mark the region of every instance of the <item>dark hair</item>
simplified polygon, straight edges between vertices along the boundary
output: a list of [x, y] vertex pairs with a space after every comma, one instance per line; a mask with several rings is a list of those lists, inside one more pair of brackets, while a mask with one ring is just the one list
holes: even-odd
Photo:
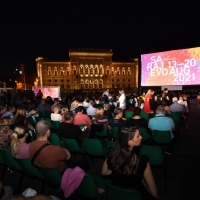
[[134, 114], [138, 116], [140, 116], [141, 110], [141, 108], [139, 107], [135, 107], [134, 110]]
[[114, 147], [109, 153], [107, 159], [108, 169], [110, 169], [118, 171], [120, 173], [130, 174], [131, 173], [135, 173], [137, 169], [139, 158], [138, 160], [139, 157], [135, 150], [136, 149], [134, 149], [130, 151], [129, 148], [128, 141], [132, 139], [134, 137], [135, 133], [138, 128], [137, 126], [132, 127], [124, 126], [119, 129], [116, 140], [116, 143]]
[[84, 111], [84, 107], [82, 106], [78, 106], [80, 107], [76, 108], [76, 112], [80, 112]]
[[64, 115], [64, 119], [67, 121], [71, 119], [72, 117], [73, 119], [74, 114], [73, 116], [73, 112], [69, 111], [67, 111]]

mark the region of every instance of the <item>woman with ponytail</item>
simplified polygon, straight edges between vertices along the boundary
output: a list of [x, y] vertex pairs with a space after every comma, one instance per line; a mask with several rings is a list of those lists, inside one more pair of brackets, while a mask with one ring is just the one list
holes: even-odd
[[11, 142], [11, 150], [13, 157], [18, 158], [30, 158], [29, 148], [29, 144], [26, 143], [26, 140], [28, 136], [28, 125], [26, 124], [22, 124], [16, 127], [15, 127], [13, 135], [12, 133]]

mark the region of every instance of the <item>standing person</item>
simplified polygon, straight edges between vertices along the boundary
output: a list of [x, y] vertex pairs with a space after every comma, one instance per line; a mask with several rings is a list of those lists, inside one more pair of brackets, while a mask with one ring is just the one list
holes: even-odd
[[40, 101], [42, 100], [43, 94], [40, 89], [39, 90], [36, 96], [36, 99]]
[[102, 97], [105, 96], [107, 96], [108, 98], [109, 94], [109, 89], [107, 89], [107, 90], [103, 92]]
[[162, 93], [162, 100], [165, 99], [169, 102], [170, 100], [168, 93], [168, 88], [164, 88], [163, 92]]
[[145, 96], [144, 105], [144, 109], [143, 107], [144, 111], [144, 112], [151, 113], [153, 112], [150, 107], [150, 99], [152, 99], [152, 94], [153, 96], [154, 92], [152, 89], [149, 89], [146, 94]]
[[119, 90], [119, 92], [120, 96], [118, 100], [119, 104], [119, 108], [123, 109], [124, 111], [126, 108], [126, 97], [124, 91], [125, 90]]
[[112, 174], [112, 185], [119, 188], [131, 190], [136, 190], [141, 193], [142, 199], [147, 200], [155, 200], [159, 198], [156, 185], [154, 179], [149, 161], [147, 155], [138, 155], [135, 149], [140, 146], [142, 137], [140, 136], [139, 131], [137, 127], [127, 127], [125, 126], [120, 128], [116, 139], [116, 143], [109, 153], [103, 164], [102, 169], [102, 175], [108, 175]]

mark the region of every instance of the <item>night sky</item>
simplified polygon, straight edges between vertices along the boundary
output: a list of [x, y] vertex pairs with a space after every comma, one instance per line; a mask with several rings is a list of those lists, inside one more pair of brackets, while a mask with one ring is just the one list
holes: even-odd
[[68, 52], [70, 48], [109, 48], [113, 49], [113, 60], [118, 61], [127, 61], [131, 58], [140, 58], [140, 54], [200, 46], [200, 17], [198, 3], [195, 4], [188, 0], [186, 4], [182, 3], [160, 3], [156, 4], [148, 3], [133, 3], [137, 1], [103, 1], [97, 0], [85, 1], [66, 1], [68, 0], [61, 1], [56, 1], [32, 1], [24, 1], [21, 3], [18, 1], [9, 1], [6, 3], [0, 3], [0, 70], [1, 68], [0, 78], [11, 76], [15, 68], [19, 67], [20, 63], [25, 63], [25, 72], [36, 72], [35, 62], [35, 58], [42, 56], [52, 60], [69, 60]]

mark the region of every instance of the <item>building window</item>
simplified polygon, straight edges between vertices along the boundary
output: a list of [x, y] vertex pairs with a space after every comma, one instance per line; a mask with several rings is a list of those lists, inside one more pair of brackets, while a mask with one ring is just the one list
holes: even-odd
[[63, 82], [63, 80], [60, 81]]
[[117, 69], [117, 76], [120, 76], [120, 71], [118, 66]]
[[122, 74], [124, 77], [125, 73], [125, 68], [123, 66], [122, 70]]
[[116, 80], [119, 81], [119, 79]]
[[120, 88], [120, 84], [117, 84], [117, 87]]
[[127, 80], [130, 82], [130, 79]]
[[114, 84], [112, 84], [112, 88], [114, 88]]
[[125, 80], [126, 79], [123, 79], [123, 83]]
[[114, 76], [114, 71], [112, 71], [112, 76]]
[[64, 71], [61, 71], [60, 74], [62, 77], [64, 75]]
[[109, 75], [109, 70], [107, 70], [107, 75]]
[[68, 78], [67, 81], [68, 82], [69, 82]]
[[67, 71], [67, 76], [69, 76], [69, 71]]
[[125, 88], [125, 84], [123, 84], [123, 88]]
[[51, 80], [48, 81], [51, 82]]
[[54, 81], [57, 82], [57, 80]]
[[128, 68], [127, 75], [131, 76], [129, 75], [131, 75], [131, 71], [129, 66]]
[[54, 67], [54, 76], [57, 76], [57, 67]]
[[112, 79], [112, 82], [114, 82], [114, 79]]
[[74, 70], [74, 75], [76, 75], [76, 70]]
[[48, 67], [48, 76], [51, 76], [51, 67]]

